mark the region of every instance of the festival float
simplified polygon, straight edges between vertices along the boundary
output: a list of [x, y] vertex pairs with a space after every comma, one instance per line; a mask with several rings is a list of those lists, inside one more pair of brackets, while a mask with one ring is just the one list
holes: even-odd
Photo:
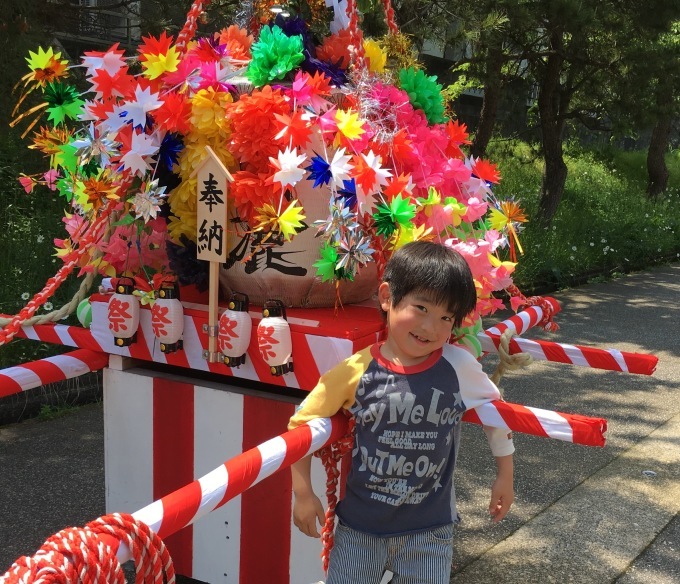
[[[552, 330], [559, 306], [553, 299], [523, 296], [511, 279], [522, 252], [520, 234], [526, 218], [517, 200], [499, 198], [493, 191], [501, 176], [492, 162], [467, 156], [468, 131], [448, 110], [436, 78], [425, 74], [407, 37], [399, 32], [389, 0], [383, 0], [388, 33], [379, 39], [364, 38], [354, 0], [311, 1], [302, 15], [285, 12], [272, 2], [255, 2], [249, 21], [196, 38], [197, 21], [208, 1], [195, 1], [179, 36], [144, 37], [134, 57], [117, 47], [85, 53], [79, 63], [70, 63], [52, 48], [39, 48], [28, 57], [29, 73], [18, 83], [18, 102], [13, 121], [49, 161], [43, 173], [18, 177], [30, 197], [54, 190], [69, 204], [64, 220], [67, 236], [55, 242], [62, 267], [18, 314], [1, 320], [0, 345], [18, 336], [74, 347], [70, 353], [0, 371], [0, 396], [103, 368], [107, 515], [84, 527], [55, 535], [35, 557], [18, 560], [0, 582], [29, 582], [39, 570], [100, 566], [99, 581], [123, 581], [118, 562], [135, 559], [139, 578], [178, 573], [211, 583], [312, 582], [322, 578], [319, 544], [292, 529], [290, 478], [283, 468], [321, 447], [329, 478], [328, 503], [336, 501], [337, 465], [347, 444], [347, 420], [334, 417], [285, 433], [294, 406], [334, 364], [381, 338], [385, 328], [373, 298], [387, 258], [406, 242], [429, 238], [455, 248], [467, 259], [476, 281], [477, 309], [451, 338], [478, 357], [501, 352], [503, 364], [521, 356], [632, 373], [652, 374], [657, 360], [651, 356], [519, 338], [534, 325]], [[591, 446], [603, 446], [607, 420], [542, 410], [502, 401], [466, 412], [464, 420]], [[37, 318], [35, 314], [72, 272], [82, 280], [77, 295], [66, 307]], [[515, 310], [516, 315], [485, 330], [481, 321], [503, 307]], [[81, 324], [61, 323], [72, 312]], [[92, 540], [105, 543], [93, 557]]]

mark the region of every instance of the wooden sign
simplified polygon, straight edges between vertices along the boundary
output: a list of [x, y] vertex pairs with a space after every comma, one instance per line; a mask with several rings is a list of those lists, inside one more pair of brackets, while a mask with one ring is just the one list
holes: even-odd
[[197, 177], [197, 259], [209, 262], [209, 303], [207, 332], [208, 336], [208, 350], [204, 352], [204, 358], [210, 362], [218, 362], [223, 358], [217, 350], [219, 283], [219, 266], [227, 260], [229, 248], [227, 238], [228, 217], [227, 206], [228, 187], [233, 178], [212, 149], [206, 145], [206, 157], [191, 175]]
[[227, 207], [228, 185], [233, 179], [228, 171], [211, 148], [206, 146], [207, 155], [191, 176], [197, 176], [197, 235], [198, 259], [213, 262], [226, 262], [228, 256], [227, 233], [228, 220]]

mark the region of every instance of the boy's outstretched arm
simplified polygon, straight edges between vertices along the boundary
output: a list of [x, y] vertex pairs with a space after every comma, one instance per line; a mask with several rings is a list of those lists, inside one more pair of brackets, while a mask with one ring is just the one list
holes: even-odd
[[320, 536], [317, 526], [317, 520], [319, 525], [323, 526], [325, 521], [325, 515], [323, 506], [320, 500], [314, 492], [311, 482], [311, 455], [296, 462], [291, 465], [292, 482], [292, 487], [294, 495], [293, 516], [295, 526], [304, 534], [311, 537], [319, 538]]
[[491, 498], [489, 506], [489, 512], [494, 522], [498, 522], [506, 516], [514, 500], [514, 479], [513, 456], [509, 455], [496, 457], [497, 467], [497, 476], [492, 486]]

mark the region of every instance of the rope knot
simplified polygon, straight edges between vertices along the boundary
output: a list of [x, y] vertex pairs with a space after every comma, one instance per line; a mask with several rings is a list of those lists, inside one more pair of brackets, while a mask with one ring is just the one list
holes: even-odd
[[[501, 335], [498, 350], [500, 361], [494, 373], [489, 377], [498, 387], [501, 377], [508, 371], [512, 371], [529, 365], [532, 361], [532, 357], [527, 353], [520, 353], [511, 354], [511, 342], [516, 333], [513, 329], [506, 329]], [[504, 391], [499, 387], [502, 396]]]
[[559, 329], [559, 325], [553, 321], [555, 310], [552, 303], [542, 296], [535, 296], [527, 297], [520, 291], [518, 287], [513, 284], [506, 289], [512, 299], [518, 299], [511, 302], [516, 312], [525, 307], [530, 306], [539, 306], [543, 312], [543, 318], [536, 324], [548, 332], [555, 332]]
[[130, 515], [117, 513], [98, 518], [82, 528], [69, 527], [51, 536], [32, 557], [26, 556], [18, 559], [0, 579], [0, 584], [98, 584], [102, 582], [113, 584], [125, 584], [125, 576], [116, 554], [121, 543], [125, 544], [131, 552], [136, 568], [136, 584], [175, 584], [174, 568], [165, 544], [150, 528]]
[[325, 517], [325, 523], [321, 531], [321, 538], [323, 547], [321, 556], [324, 572], [328, 570], [330, 553], [334, 544], [335, 511], [338, 500], [337, 490], [340, 474], [339, 463], [345, 455], [353, 450], [354, 440], [355, 419], [345, 412], [349, 418], [347, 433], [335, 442], [317, 451], [314, 455], [320, 458], [327, 474], [326, 493], [328, 507]]

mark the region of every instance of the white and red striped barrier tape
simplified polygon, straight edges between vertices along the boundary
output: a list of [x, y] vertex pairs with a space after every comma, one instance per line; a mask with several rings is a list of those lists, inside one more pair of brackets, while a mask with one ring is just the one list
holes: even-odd
[[0, 370], [0, 398], [14, 394], [47, 384], [74, 378], [90, 372], [100, 370], [108, 365], [108, 354], [87, 349], [79, 349], [68, 353], [50, 357]]

